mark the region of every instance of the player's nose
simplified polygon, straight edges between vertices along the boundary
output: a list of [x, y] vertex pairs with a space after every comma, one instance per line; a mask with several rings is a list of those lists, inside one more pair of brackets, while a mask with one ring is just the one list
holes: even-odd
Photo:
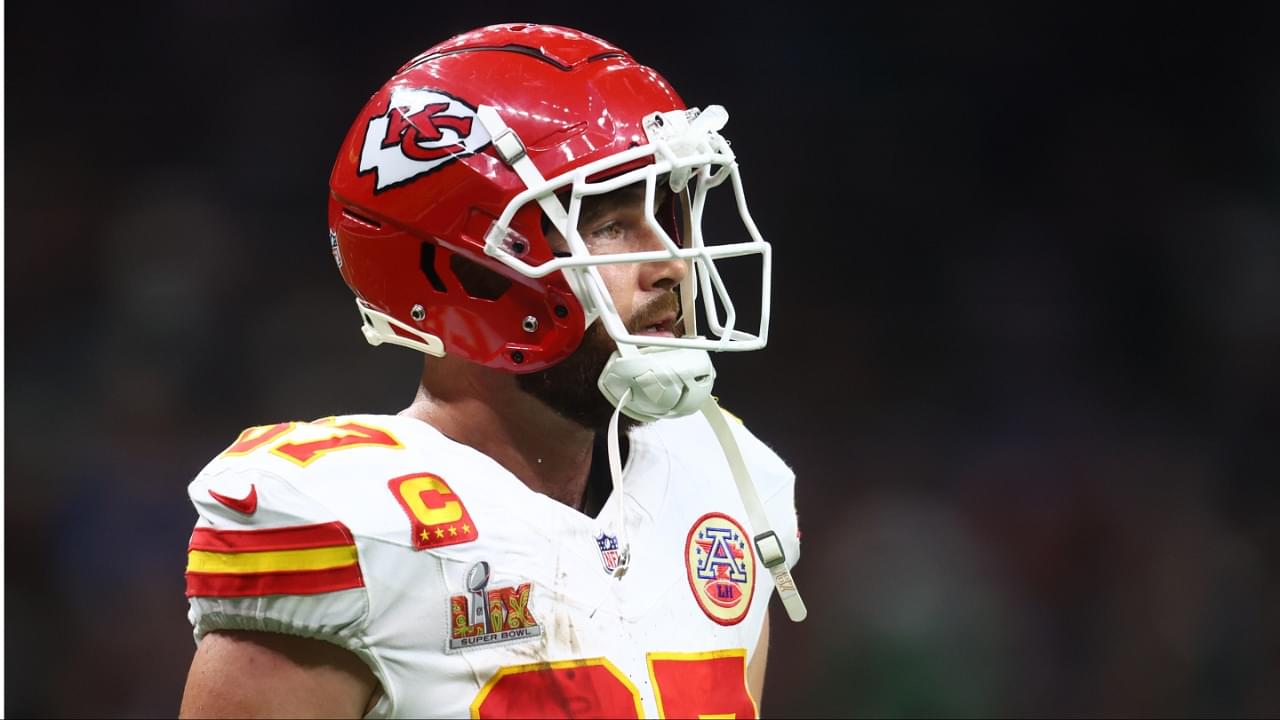
[[[642, 290], [671, 290], [684, 280], [688, 273], [688, 261], [674, 257], [670, 259], [640, 263], [640, 281]], [[645, 251], [664, 250], [668, 249], [659, 234], [647, 225], [640, 234], [640, 246], [636, 250]]]

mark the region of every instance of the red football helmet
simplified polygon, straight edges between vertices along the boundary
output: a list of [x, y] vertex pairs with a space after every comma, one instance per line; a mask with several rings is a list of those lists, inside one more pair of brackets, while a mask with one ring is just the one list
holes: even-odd
[[[590, 323], [599, 318], [620, 346], [737, 350], [762, 348], [767, 334], [769, 299], [769, 250], [747, 213], [733, 153], [718, 132], [728, 118], [723, 108], [689, 109], [660, 75], [610, 43], [578, 31], [547, 25], [508, 24], [477, 29], [434, 46], [405, 65], [370, 98], [347, 135], [331, 175], [329, 213], [330, 241], [343, 277], [356, 295], [369, 342], [405, 345], [433, 355], [455, 354], [482, 365], [514, 372], [538, 371], [561, 361], [577, 347]], [[595, 267], [608, 262], [669, 261], [676, 257], [688, 265], [688, 275], [680, 290], [685, 310], [683, 338], [631, 334], [624, 326]], [[643, 181], [652, 208], [656, 183], [668, 183], [673, 191], [661, 217], [650, 220], [667, 249], [650, 252], [592, 256], [576, 229], [582, 198]], [[761, 323], [755, 334], [734, 329], [735, 313], [713, 260], [753, 254], [762, 256]], [[705, 246], [700, 227], [706, 192], [731, 178], [749, 241]], [[700, 286], [712, 338], [698, 337], [692, 311]], [[572, 252], [554, 254], [543, 231], [545, 221], [559, 230]]]

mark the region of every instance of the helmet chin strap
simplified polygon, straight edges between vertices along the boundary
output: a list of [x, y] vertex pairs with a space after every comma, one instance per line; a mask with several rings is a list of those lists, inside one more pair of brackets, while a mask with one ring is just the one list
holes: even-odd
[[729, 465], [755, 535], [753, 539], [761, 562], [770, 572], [789, 618], [796, 623], [805, 619], [807, 611], [786, 564], [785, 552], [776, 534], [770, 529], [765, 511], [731, 428], [711, 392], [716, 374], [707, 351], [681, 348], [649, 347], [639, 348], [619, 342], [618, 349], [608, 361], [597, 386], [615, 407], [609, 425], [607, 443], [609, 462], [617, 504], [620, 561], [612, 576], [620, 579], [630, 566], [630, 547], [626, 534], [622, 471], [618, 437], [618, 420], [622, 413], [643, 422], [684, 416], [700, 410], [711, 426]]

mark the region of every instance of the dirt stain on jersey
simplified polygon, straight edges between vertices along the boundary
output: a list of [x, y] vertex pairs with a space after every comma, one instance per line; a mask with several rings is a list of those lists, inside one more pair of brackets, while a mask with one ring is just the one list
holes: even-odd
[[516, 658], [533, 662], [545, 662], [551, 659], [549, 648], [549, 635], [545, 630], [535, 643], [514, 644], [509, 647], [510, 654]]
[[556, 617], [555, 634], [557, 643], [568, 646], [572, 655], [576, 657], [581, 650], [581, 645], [578, 638], [573, 620], [569, 613], [558, 613]]

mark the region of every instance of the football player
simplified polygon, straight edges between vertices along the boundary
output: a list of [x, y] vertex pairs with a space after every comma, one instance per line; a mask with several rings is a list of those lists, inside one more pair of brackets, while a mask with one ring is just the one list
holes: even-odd
[[[545, 25], [499, 25], [468, 32], [431, 48], [402, 67], [363, 107], [340, 150], [330, 180], [329, 227], [333, 258], [355, 295], [367, 341], [407, 346], [427, 354], [417, 399], [397, 416], [350, 415], [248, 428], [192, 481], [188, 491], [199, 515], [188, 550], [187, 593], [197, 646], [181, 708], [183, 716], [633, 717], [756, 716], [763, 683], [770, 597], [776, 589], [793, 621], [806, 615], [789, 573], [799, 554], [791, 469], [710, 396], [715, 373], [708, 352], [759, 349], [768, 337], [770, 249], [751, 220], [733, 152], [720, 132], [729, 118], [723, 107], [688, 108], [666, 80], [619, 48], [580, 31]], [[757, 264], [759, 322], [744, 329], [716, 261], [744, 257]], [[704, 237], [701, 220], [710, 194], [737, 208], [739, 236]]]

